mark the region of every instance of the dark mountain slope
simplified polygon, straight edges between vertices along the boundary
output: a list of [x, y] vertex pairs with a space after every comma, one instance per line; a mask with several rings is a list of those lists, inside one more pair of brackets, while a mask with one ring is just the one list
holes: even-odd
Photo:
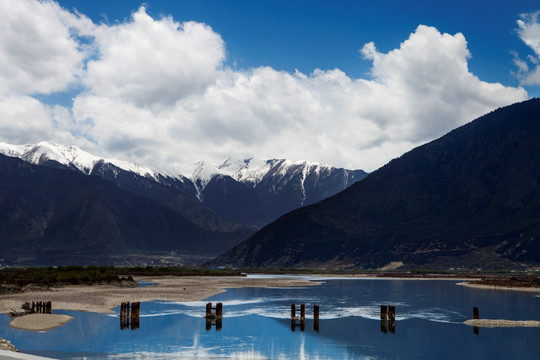
[[21, 160], [0, 155], [0, 240], [2, 248], [2, 258], [25, 257], [35, 260], [54, 252], [63, 253], [67, 257], [82, 254], [102, 255], [143, 253], [161, 251], [175, 251], [185, 254], [211, 255], [224, 251], [234, 245], [234, 236], [230, 233], [210, 232], [195, 225], [168, 207], [151, 200], [138, 197], [98, 177], [82, 175], [72, 171], [32, 165]]
[[[368, 175], [363, 170], [350, 170], [334, 168], [329, 166], [307, 162], [294, 163], [283, 159], [279, 160], [275, 159], [266, 161], [267, 167], [260, 179], [255, 179], [248, 176], [241, 178], [238, 173], [234, 174], [240, 180], [235, 180], [232, 176], [220, 174], [214, 175], [201, 191], [200, 199], [203, 205], [225, 218], [244, 224], [251, 224], [260, 228], [274, 221], [282, 215], [303, 206], [309, 205], [334, 195]], [[243, 162], [249, 167], [249, 159]]]
[[256, 228], [242, 225], [225, 219], [219, 215], [201, 205], [201, 203], [192, 196], [186, 195], [188, 186], [194, 187], [189, 180], [181, 184], [185, 187], [179, 191], [180, 182], [177, 178], [173, 185], [174, 180], [162, 178], [161, 179], [165, 184], [160, 183], [152, 179], [144, 177], [133, 172], [123, 170], [113, 164], [102, 161], [95, 164], [90, 174], [98, 176], [113, 183], [119, 187], [132, 193], [138, 196], [154, 200], [175, 210], [182, 216], [199, 226], [210, 231], [225, 232], [230, 232], [237, 239], [237, 243], [245, 239], [250, 235], [254, 233]]
[[216, 263], [240, 266], [323, 266], [378, 267], [392, 261], [402, 261], [409, 264], [443, 263], [486, 250], [500, 258], [533, 263], [540, 262], [540, 179], [540, 99], [534, 99], [497, 110], [451, 132], [440, 139], [419, 147], [392, 161], [371, 175], [330, 199], [285, 215], [215, 261]]

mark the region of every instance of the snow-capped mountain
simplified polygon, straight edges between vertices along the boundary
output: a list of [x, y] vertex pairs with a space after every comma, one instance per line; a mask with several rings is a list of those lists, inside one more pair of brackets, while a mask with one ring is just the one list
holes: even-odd
[[123, 170], [133, 172], [142, 176], [153, 177], [156, 172], [149, 168], [141, 167], [129, 162], [101, 158], [84, 151], [77, 147], [46, 142], [41, 142], [34, 145], [14, 145], [0, 142], [0, 154], [12, 157], [17, 157], [27, 162], [37, 165], [45, 165], [49, 162], [54, 162], [72, 169], [76, 169], [87, 175], [91, 173], [97, 163], [102, 162], [110, 163]]
[[[229, 159], [218, 165], [203, 160], [187, 166], [178, 166], [158, 170], [119, 160], [99, 158], [76, 147], [45, 142], [33, 145], [12, 145], [0, 142], [0, 154], [21, 159], [32, 164], [51, 167], [63, 167], [89, 175], [97, 175], [137, 195], [155, 199], [169, 206], [198, 213], [192, 203], [184, 199], [179, 200], [157, 185], [178, 191], [207, 207], [226, 219], [248, 225], [263, 226], [287, 212], [302, 206], [314, 203], [337, 193], [368, 175], [364, 171], [339, 169], [326, 165], [307, 161], [295, 162], [283, 159], [263, 160], [253, 159]], [[206, 216], [195, 216], [199, 224], [211, 228], [210, 223], [202, 224], [200, 219]]]

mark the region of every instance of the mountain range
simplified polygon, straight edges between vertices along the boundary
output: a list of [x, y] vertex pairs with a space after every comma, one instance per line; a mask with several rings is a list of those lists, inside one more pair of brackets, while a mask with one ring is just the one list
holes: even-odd
[[[160, 171], [121, 161], [104, 159], [90, 154], [76, 147], [44, 142], [34, 145], [13, 145], [0, 143], [0, 205], [4, 214], [0, 221], [3, 237], [2, 243], [9, 254], [1, 256], [22, 264], [26, 261], [50, 260], [53, 253], [57, 261], [95, 261], [89, 259], [120, 254], [147, 254], [158, 252], [171, 252], [182, 258], [195, 256], [206, 260], [227, 250], [252, 234], [261, 226], [297, 207], [318, 201], [338, 192], [366, 175], [362, 170], [351, 171], [308, 162], [295, 163], [285, 160], [257, 161], [253, 159], [234, 161], [230, 159], [217, 166], [204, 162]], [[109, 257], [107, 261], [119, 262]]]
[[402, 265], [406, 268], [482, 268], [497, 269], [540, 263], [540, 99], [533, 99], [491, 112], [461, 127], [434, 141], [414, 149], [389, 163], [340, 193], [316, 204], [292, 211], [259, 231], [248, 239], [215, 260], [212, 264], [240, 267], [299, 267], [340, 269], [357, 268], [383, 268]]
[[[179, 210], [183, 207], [188, 207], [184, 215], [203, 226], [210, 226], [216, 219], [207, 219], [208, 215], [199, 214], [204, 211], [196, 208], [193, 203], [199, 204], [231, 222], [256, 228], [266, 225], [285, 213], [302, 206], [312, 204], [337, 193], [367, 176], [363, 170], [348, 170], [308, 161], [294, 162], [284, 159], [262, 160], [251, 159], [235, 160], [229, 158], [219, 165], [201, 161], [185, 166], [178, 166], [158, 170], [133, 164], [128, 162], [101, 158], [90, 154], [76, 147], [44, 142], [33, 145], [12, 145], [0, 142], [0, 154], [21, 159], [35, 165], [70, 169], [82, 174], [98, 176], [138, 195], [159, 200]], [[163, 186], [170, 190], [160, 195], [154, 194], [156, 185]], [[171, 190], [178, 190], [182, 198], [173, 197], [180, 205], [171, 200]], [[231, 224], [220, 224], [216, 229]]]

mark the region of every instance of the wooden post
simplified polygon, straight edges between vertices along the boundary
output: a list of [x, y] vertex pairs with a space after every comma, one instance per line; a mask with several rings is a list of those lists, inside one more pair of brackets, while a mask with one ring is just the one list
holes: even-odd
[[131, 317], [133, 318], [137, 318], [139, 317], [140, 309], [140, 302], [133, 302], [132, 305]]
[[120, 326], [121, 330], [123, 330], [129, 327], [130, 321], [128, 314], [129, 316], [129, 302], [121, 302], [120, 313]]
[[296, 309], [295, 304], [291, 304], [291, 319], [295, 319], [296, 315]]
[[305, 304], [301, 304], [301, 313], [300, 317], [302, 321], [303, 320], [305, 319]]
[[319, 332], [319, 306], [320, 305], [316, 304], [314, 306], [314, 330], [317, 332]]
[[212, 313], [212, 303], [207, 303], [206, 306], [206, 316], [210, 316]]
[[319, 321], [319, 306], [320, 305], [316, 304], [314, 306], [314, 319], [315, 321]]
[[393, 334], [395, 334], [395, 306], [388, 306], [389, 327], [389, 331]]
[[385, 333], [386, 334], [388, 330], [387, 316], [388, 314], [388, 307], [384, 305], [382, 305], [380, 306], [381, 314], [380, 312], [381, 325], [380, 323], [381, 328], [381, 332]]
[[48, 301], [47, 306], [47, 314], [51, 314], [52, 312], [52, 301]]
[[381, 319], [380, 322], [381, 332], [385, 333], [385, 335], [388, 331], [388, 324], [387, 319]]
[[222, 317], [218, 317], [216, 320], [216, 331], [220, 331], [222, 328]]
[[479, 319], [479, 308], [477, 307], [473, 307], [473, 318], [475, 319]]
[[32, 313], [35, 313], [36, 311], [36, 305], [34, 301], [32, 301]]
[[389, 320], [391, 321], [395, 321], [395, 306], [388, 306], [388, 312]]
[[131, 317], [130, 315], [131, 323], [131, 330], [135, 330], [139, 328], [139, 320], [140, 306], [140, 302], [134, 302], [132, 303], [131, 312]]
[[222, 317], [223, 308], [222, 303], [217, 303], [216, 306], [216, 315], [218, 319]]
[[381, 320], [387, 320], [387, 317], [388, 307], [384, 305], [381, 305], [380, 310], [381, 308]]

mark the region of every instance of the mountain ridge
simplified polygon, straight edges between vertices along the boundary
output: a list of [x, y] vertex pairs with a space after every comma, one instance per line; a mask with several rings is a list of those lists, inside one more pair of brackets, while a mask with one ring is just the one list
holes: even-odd
[[533, 99], [491, 112], [429, 143], [414, 149], [389, 163], [342, 192], [318, 203], [287, 214], [215, 260], [214, 264], [248, 267], [321, 267], [344, 268], [378, 268], [394, 261], [401, 261], [411, 267], [430, 266], [444, 269], [465, 266], [506, 266], [511, 263], [540, 263], [540, 246], [536, 240], [540, 235], [540, 160], [537, 155], [540, 151], [540, 99]]
[[2, 258], [13, 264], [29, 264], [50, 265], [70, 263], [82, 257], [90, 257], [90, 263], [99, 262], [111, 257], [170, 252], [178, 253], [177, 261], [182, 261], [182, 255], [210, 257], [229, 248], [239, 240], [235, 233], [213, 232], [198, 226], [168, 207], [153, 200], [137, 196], [98, 177], [85, 175], [66, 169], [34, 165], [17, 158], [0, 155], [0, 231], [2, 235]]
[[[119, 186], [133, 191], [142, 196], [147, 196], [140, 188], [135, 190], [133, 174], [145, 178], [137, 181], [146, 183], [146, 187], [157, 187], [151, 181], [177, 190], [199, 202], [205, 207], [227, 220], [253, 227], [263, 226], [289, 211], [321, 200], [338, 192], [365, 177], [368, 174], [361, 170], [338, 169], [325, 164], [307, 161], [294, 162], [285, 159], [260, 160], [252, 158], [242, 160], [229, 158], [219, 165], [201, 161], [188, 166], [176, 166], [165, 169], [158, 170], [123, 161], [102, 158], [86, 152], [76, 147], [46, 142], [41, 142], [34, 145], [12, 145], [0, 142], [0, 154], [19, 158], [33, 164], [54, 167], [64, 167], [89, 175], [96, 175], [114, 182]], [[212, 216], [199, 215], [192, 219], [200, 225], [207, 225], [201, 218], [205, 219]], [[180, 205], [174, 206], [177, 210], [189, 202], [183, 199]], [[160, 202], [171, 205], [163, 196], [159, 194]], [[228, 193], [233, 187], [237, 198], [231, 197]], [[200, 213], [194, 205], [190, 205], [191, 210]], [[132, 177], [128, 182], [121, 181], [118, 177], [126, 179]], [[242, 199], [243, 206], [238, 204], [238, 199]], [[209, 222], [216, 223], [216, 219]]]

